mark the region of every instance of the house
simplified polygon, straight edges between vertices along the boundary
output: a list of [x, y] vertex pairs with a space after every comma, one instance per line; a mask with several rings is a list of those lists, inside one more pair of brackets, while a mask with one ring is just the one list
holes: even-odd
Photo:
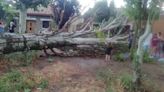
[[164, 39], [164, 13], [161, 13], [161, 14], [158, 20], [156, 20], [153, 24], [153, 28], [152, 26], [153, 32], [154, 33], [156, 33], [161, 32]]
[[[26, 26], [26, 32], [29, 33], [37, 33], [41, 31], [45, 30], [49, 28], [51, 23], [53, 20], [53, 13], [51, 9], [51, 6], [46, 7], [48, 8], [43, 7], [39, 7], [37, 11], [34, 11], [34, 9], [28, 9], [27, 11]], [[14, 19], [16, 19], [16, 24], [18, 25], [19, 23], [19, 19], [18, 17]], [[19, 30], [18, 26], [17, 27], [16, 29]]]

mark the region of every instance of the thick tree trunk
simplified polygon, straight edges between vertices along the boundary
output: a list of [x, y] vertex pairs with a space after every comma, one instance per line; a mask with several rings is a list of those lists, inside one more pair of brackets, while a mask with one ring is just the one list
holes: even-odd
[[[53, 48], [58, 48], [66, 46], [70, 46], [83, 45], [99, 45], [104, 44], [104, 45], [106, 44], [102, 42], [100, 38], [79, 38], [65, 37], [67, 36], [63, 37], [64, 36], [58, 37], [53, 37], [55, 36], [47, 37], [43, 36], [29, 35], [25, 34], [23, 35], [11, 34], [10, 34], [5, 36], [5, 40], [0, 41], [0, 52], [5, 53], [10, 53], [19, 51], [23, 51], [27, 49], [30, 50], [41, 50], [45, 48], [46, 47], [50, 49]], [[124, 37], [120, 37], [108, 38], [104, 40], [107, 42], [118, 43], [122, 43], [126, 44], [128, 42], [124, 41], [120, 41], [123, 39], [125, 39], [129, 36], [122, 36]]]
[[138, 47], [134, 60], [134, 83], [137, 91], [138, 90], [140, 89], [141, 81], [141, 76], [142, 78], [141, 74], [142, 76], [141, 72], [141, 68], [143, 61], [143, 57], [144, 53], [143, 44], [145, 40], [151, 32], [151, 25], [149, 21], [148, 20], [147, 25], [145, 31], [145, 32], [139, 39], [138, 43]]
[[21, 10], [20, 8], [19, 14], [20, 12], [19, 17], [20, 15], [19, 20], [19, 33], [25, 33], [26, 31], [26, 22], [27, 10], [24, 5]]

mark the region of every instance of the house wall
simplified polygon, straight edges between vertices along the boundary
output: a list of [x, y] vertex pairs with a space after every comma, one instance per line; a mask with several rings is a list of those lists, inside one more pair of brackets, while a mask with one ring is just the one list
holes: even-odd
[[[30, 20], [30, 19], [27, 19], [27, 27], [26, 27], [27, 33], [38, 33], [45, 30], [47, 30], [50, 27], [50, 23], [51, 23], [52, 19], [44, 18], [44, 17], [36, 17], [36, 18], [34, 18], [35, 20]], [[45, 27], [45, 23], [43, 24], [43, 22], [46, 22], [46, 26], [47, 28], [44, 28]], [[48, 28], [47, 25], [49, 25]], [[47, 23], [48, 22], [48, 23]]]
[[161, 15], [158, 21], [157, 19], [153, 24], [153, 28], [152, 28], [154, 33], [156, 33], [161, 32], [163, 37], [164, 37], [164, 15]]
[[27, 33], [34, 33], [37, 29], [36, 24], [37, 24], [35, 20], [27, 20], [26, 29]]

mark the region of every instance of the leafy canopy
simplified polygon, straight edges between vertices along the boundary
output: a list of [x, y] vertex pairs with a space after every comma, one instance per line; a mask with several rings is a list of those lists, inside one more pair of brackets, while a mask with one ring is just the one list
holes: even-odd
[[53, 0], [52, 4], [53, 2], [53, 8], [54, 18], [56, 22], [56, 24], [57, 24], [59, 29], [61, 29], [67, 21], [68, 21], [70, 17], [76, 14], [79, 14], [79, 4], [77, 0]]
[[23, 7], [27, 9], [30, 8], [38, 9], [37, 8], [37, 6], [40, 5], [46, 7], [49, 3], [51, 1], [47, 0], [14, 0], [15, 3], [13, 4], [15, 5], [17, 9], [22, 9]]
[[148, 19], [152, 21], [158, 18], [159, 18], [159, 16], [161, 9], [161, 2], [163, 2], [163, 0], [123, 0], [126, 2], [126, 6], [125, 11], [126, 11], [126, 15], [133, 20], [137, 21], [142, 20], [146, 20]]
[[10, 6], [6, 0], [0, 0], [0, 20], [8, 20], [14, 15], [13, 11], [14, 13], [14, 10], [12, 6]]
[[108, 6], [108, 1], [106, 0], [103, 0], [96, 2], [95, 6], [87, 11], [84, 16], [85, 17], [94, 17], [94, 19], [96, 22], [100, 22], [100, 23], [105, 20], [105, 21], [109, 20], [110, 17], [115, 17], [117, 12], [115, 11], [117, 11], [115, 7], [114, 1], [112, 0], [110, 4]]

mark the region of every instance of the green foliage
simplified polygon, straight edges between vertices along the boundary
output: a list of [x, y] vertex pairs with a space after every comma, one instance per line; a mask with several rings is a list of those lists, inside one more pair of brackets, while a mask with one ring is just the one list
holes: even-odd
[[94, 8], [89, 9], [84, 15], [84, 17], [93, 17], [95, 22], [96, 22], [100, 23], [104, 21], [108, 21], [110, 19], [108, 18], [115, 17], [116, 17], [117, 12], [116, 11], [115, 4], [114, 6], [114, 1], [112, 0], [110, 4], [111, 5], [108, 5], [108, 1], [106, 0], [100, 0], [102, 1], [97, 1], [94, 7]]
[[130, 18], [136, 22], [138, 24], [145, 21], [149, 20], [151, 22], [159, 18], [160, 13], [162, 5], [161, 7], [161, 3], [163, 3], [164, 1], [164, 0], [124, 0], [126, 3], [125, 14]]
[[26, 8], [26, 9], [30, 8], [37, 9], [38, 6], [44, 6], [45, 7], [49, 4], [50, 0], [29, 0], [31, 1], [27, 0], [14, 0], [17, 2], [12, 4], [18, 9], [21, 9]]
[[125, 61], [125, 58], [123, 54], [114, 54], [113, 59], [116, 61], [120, 61], [121, 62]]
[[128, 92], [132, 92], [133, 88], [133, 80], [132, 82], [133, 78], [131, 75], [127, 74], [124, 74], [120, 76], [120, 79], [123, 86], [125, 90], [128, 90]]
[[47, 87], [48, 85], [48, 81], [44, 79], [39, 76], [34, 76], [34, 74], [28, 73], [29, 72], [25, 73], [25, 74], [17, 70], [11, 70], [11, 71], [1, 76], [0, 77], [0, 92], [32, 92], [32, 89], [38, 87], [42, 88], [43, 89]]
[[26, 78], [27, 77], [23, 76], [23, 74], [18, 71], [14, 70], [12, 70], [12, 71], [0, 77], [0, 92], [16, 92], [27, 89], [31, 89], [33, 87], [29, 85], [25, 82]]
[[104, 81], [107, 86], [111, 86], [111, 83], [115, 77], [113, 76], [113, 72], [109, 69], [106, 68], [98, 70], [97, 74], [97, 78]]
[[5, 60], [7, 60], [7, 61], [12, 63], [15, 64], [19, 64], [25, 66], [29, 65], [30, 64], [37, 58], [38, 58], [37, 53], [36, 51], [30, 51], [28, 52], [20, 52], [9, 54], [5, 56]]
[[[72, 15], [76, 14], [79, 15], [80, 14], [79, 11], [79, 6], [80, 8], [78, 1], [79, 0], [52, 0], [52, 3], [55, 3], [51, 5], [53, 5], [53, 9], [54, 19], [56, 23], [57, 24], [59, 29], [61, 29], [69, 19]], [[62, 12], [63, 11], [65, 12]]]
[[100, 38], [100, 41], [103, 42], [105, 41], [105, 33], [101, 31], [97, 30], [96, 33], [97, 38]]
[[153, 63], [155, 60], [152, 58], [150, 58], [150, 54], [148, 52], [144, 52], [143, 61], [145, 63]]
[[132, 82], [132, 76], [128, 74], [122, 74], [118, 76], [117, 76], [108, 68], [104, 68], [106, 69], [100, 69], [97, 74], [98, 74], [98, 78], [102, 80], [103, 80], [106, 85], [106, 92], [133, 92], [132, 89], [133, 89]]
[[39, 88], [45, 89], [48, 85], [48, 81], [46, 80], [42, 80], [40, 84], [39, 83]]
[[14, 12], [15, 9], [13, 7], [9, 6], [8, 2], [4, 0], [0, 0], [0, 20], [7, 21], [9, 20], [15, 15]]

